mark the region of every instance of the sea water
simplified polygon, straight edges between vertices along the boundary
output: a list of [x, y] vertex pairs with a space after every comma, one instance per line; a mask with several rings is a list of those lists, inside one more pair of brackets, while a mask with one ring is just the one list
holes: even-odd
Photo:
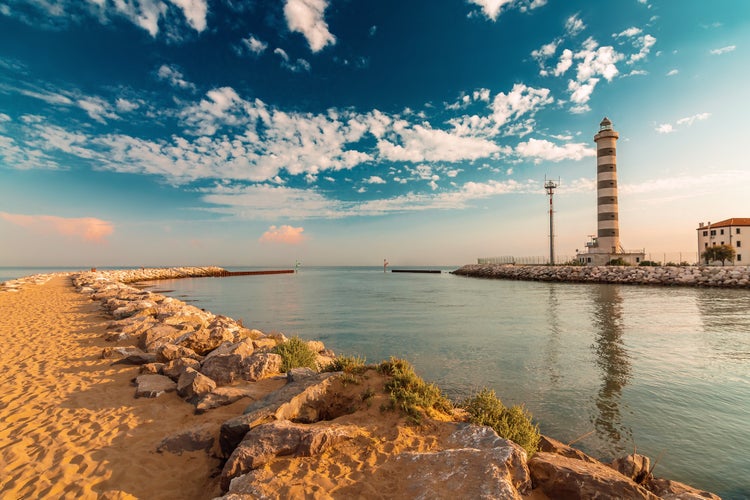
[[382, 268], [302, 268], [298, 274], [174, 280], [158, 282], [155, 288], [211, 311], [243, 320], [246, 327], [322, 341], [337, 353], [363, 356], [372, 364], [393, 356], [408, 359], [423, 378], [436, 383], [457, 402], [483, 387], [493, 388], [506, 405], [524, 404], [539, 424], [542, 432], [565, 442], [577, 440], [576, 446], [603, 460], [638, 451], [658, 461], [654, 474], [718, 493], [725, 499], [750, 499], [750, 290], [551, 283], [476, 279], [442, 274], [404, 274], [384, 272]]

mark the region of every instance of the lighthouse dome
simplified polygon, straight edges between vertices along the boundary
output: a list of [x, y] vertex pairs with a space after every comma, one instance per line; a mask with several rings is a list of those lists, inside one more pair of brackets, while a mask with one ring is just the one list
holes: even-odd
[[607, 130], [611, 130], [613, 129], [612, 122], [606, 117], [604, 117], [600, 124], [600, 131]]

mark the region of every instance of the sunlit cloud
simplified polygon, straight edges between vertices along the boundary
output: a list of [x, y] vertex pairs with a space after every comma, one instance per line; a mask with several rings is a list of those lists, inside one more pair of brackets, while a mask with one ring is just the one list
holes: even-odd
[[48, 215], [29, 215], [0, 212], [0, 218], [14, 225], [28, 229], [43, 234], [55, 234], [77, 238], [90, 242], [99, 243], [104, 242], [106, 237], [114, 232], [113, 223], [92, 217], [78, 218], [66, 218]]
[[721, 48], [710, 50], [710, 54], [715, 55], [720, 55], [734, 51], [736, 49], [736, 45], [729, 45], [731, 46], [726, 46]]
[[275, 243], [291, 245], [297, 245], [301, 243], [305, 240], [305, 236], [302, 234], [305, 228], [286, 225], [278, 226], [273, 225], [260, 237], [259, 241], [265, 243]]
[[284, 13], [288, 26], [291, 31], [301, 33], [307, 40], [312, 52], [318, 52], [328, 45], [332, 45], [336, 43], [336, 38], [329, 32], [327, 23], [324, 18], [324, 12], [328, 5], [327, 0], [287, 0], [284, 6]]

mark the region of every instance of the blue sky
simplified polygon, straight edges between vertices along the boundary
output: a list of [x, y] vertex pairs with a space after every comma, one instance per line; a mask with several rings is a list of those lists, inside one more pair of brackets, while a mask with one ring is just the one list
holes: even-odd
[[607, 2], [544, 0], [339, 1], [325, 0], [242, 1], [236, 0], [5, 0], [0, 13], [0, 265], [291, 265], [379, 265], [385, 257], [394, 265], [461, 265], [482, 256], [546, 255], [548, 247], [548, 206], [543, 187], [545, 176], [562, 181], [555, 197], [557, 254], [572, 255], [596, 229], [595, 156], [593, 137], [605, 115], [620, 133], [618, 156], [621, 237], [624, 247], [655, 252], [695, 252], [697, 222], [750, 216], [747, 198], [750, 170], [745, 150], [750, 104], [745, 88], [750, 78], [750, 4], [746, 0], [688, 1], [626, 0]]

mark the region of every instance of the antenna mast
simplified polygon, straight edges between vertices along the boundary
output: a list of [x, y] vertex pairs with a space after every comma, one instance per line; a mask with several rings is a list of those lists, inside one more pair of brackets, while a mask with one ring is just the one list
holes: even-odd
[[550, 252], [549, 263], [551, 265], [555, 265], [554, 250], [554, 218], [553, 199], [554, 191], [559, 185], [560, 181], [547, 180], [545, 175], [545, 182], [544, 186], [549, 197], [549, 226], [550, 224], [549, 237]]

